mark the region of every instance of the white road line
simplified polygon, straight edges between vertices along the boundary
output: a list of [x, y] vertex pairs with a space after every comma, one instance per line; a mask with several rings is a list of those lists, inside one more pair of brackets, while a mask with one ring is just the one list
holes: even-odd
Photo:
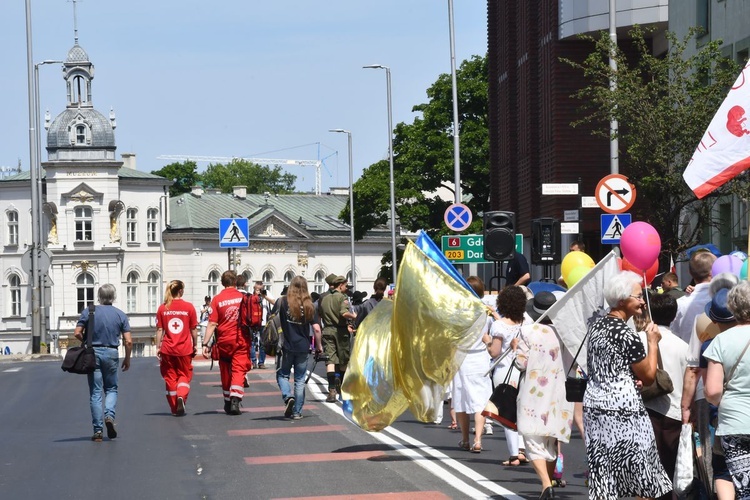
[[[446, 467], [452, 469], [472, 482], [508, 500], [524, 500], [522, 497], [490, 480], [460, 462], [396, 429], [390, 426], [379, 432], [370, 432], [369, 434], [378, 440], [390, 446], [403, 455], [408, 457], [437, 477], [472, 498], [482, 499], [490, 497], [450, 472]], [[313, 393], [323, 397], [327, 395], [321, 388], [321, 384], [328, 384], [326, 380], [314, 373], [311, 378], [319, 383], [308, 386]], [[342, 407], [337, 404], [323, 405], [344, 418]], [[424, 460], [425, 455], [419, 454], [417, 450], [438, 459], [443, 468], [437, 462], [430, 460]], [[403, 443], [410, 445], [408, 448]], [[389, 433], [392, 437], [385, 435]]]
[[21, 371], [21, 367], [14, 367], [16, 368], [12, 368], [4, 370], [3, 371], [3, 372], [8, 373], [13, 372], [17, 372]]

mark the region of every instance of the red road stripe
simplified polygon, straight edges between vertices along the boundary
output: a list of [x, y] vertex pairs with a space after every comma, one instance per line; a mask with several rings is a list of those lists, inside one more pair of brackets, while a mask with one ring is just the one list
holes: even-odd
[[[268, 406], [266, 407], [259, 407], [241, 408], [241, 412], [254, 413], [260, 413], [264, 412], [273, 413], [278, 412], [280, 413], [284, 411], [286, 407], [284, 406]], [[304, 409], [309, 409], [311, 410], [320, 408], [314, 404], [305, 404]], [[219, 412], [223, 412], [223, 409], [215, 411]]]
[[269, 428], [250, 429], [228, 430], [227, 433], [230, 436], [250, 436], [274, 434], [308, 433], [319, 432], [341, 432], [348, 428], [348, 427], [341, 425], [320, 425], [316, 426], [299, 426], [291, 427]]
[[[249, 382], [250, 384], [265, 383], [276, 385], [277, 383], [275, 379], [271, 380], [272, 379], [267, 379], [255, 380], [251, 379]], [[199, 382], [199, 385], [204, 386], [214, 386], [219, 385], [222, 383], [218, 381], [205, 381]]]
[[[386, 455], [381, 451], [364, 451], [362, 452], [348, 452], [290, 455], [254, 457], [244, 457], [245, 463], [249, 465], [262, 465], [291, 463], [316, 462], [344, 461], [355, 460], [363, 460]], [[288, 432], [287, 428], [284, 432]]]
[[276, 498], [272, 500], [342, 500], [346, 499], [369, 500], [447, 500], [451, 498], [438, 491], [416, 491], [412, 492], [399, 492], [389, 493], [367, 494], [345, 495], [334, 495], [318, 496], [298, 497]]
[[[254, 396], [280, 396], [281, 394], [279, 390], [274, 391], [256, 392], [245, 392], [243, 397]], [[224, 398], [223, 394], [219, 393], [206, 394], [206, 398]]]

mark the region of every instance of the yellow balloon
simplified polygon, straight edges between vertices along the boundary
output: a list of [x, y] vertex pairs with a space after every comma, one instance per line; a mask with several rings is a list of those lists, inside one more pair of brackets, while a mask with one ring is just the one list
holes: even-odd
[[572, 270], [580, 266], [584, 266], [588, 269], [593, 268], [595, 264], [592, 258], [583, 252], [579, 251], [572, 251], [565, 256], [561, 264], [561, 273], [564, 281], [570, 285], [567, 276]]
[[569, 271], [567, 278], [565, 278], [565, 282], [568, 287], [569, 288], [573, 286], [589, 272], [591, 268], [586, 266], [579, 266]]

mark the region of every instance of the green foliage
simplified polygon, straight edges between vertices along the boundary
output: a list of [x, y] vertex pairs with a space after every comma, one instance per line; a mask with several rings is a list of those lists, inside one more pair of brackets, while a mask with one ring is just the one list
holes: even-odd
[[[453, 202], [454, 164], [452, 84], [450, 74], [442, 74], [427, 91], [429, 102], [417, 105], [412, 110], [421, 114], [411, 124], [399, 123], [394, 130], [394, 180], [397, 217], [402, 227], [409, 231], [425, 230], [437, 241], [440, 235], [447, 232], [443, 220], [444, 211]], [[486, 57], [474, 56], [462, 63], [457, 72], [457, 84], [460, 134], [460, 173], [463, 202], [470, 206], [474, 214], [485, 210], [489, 199], [488, 75]], [[355, 204], [355, 237], [360, 240], [367, 231], [379, 225], [387, 224], [390, 218], [390, 200], [389, 161], [385, 159], [371, 165], [354, 184]], [[440, 189], [446, 190], [451, 201], [444, 201], [434, 195]], [[481, 231], [481, 222], [477, 221], [466, 232]], [[349, 221], [348, 205], [339, 216], [342, 220]], [[389, 251], [383, 263], [391, 260]]]
[[173, 197], [183, 193], [187, 193], [191, 191], [192, 186], [196, 185], [200, 179], [200, 175], [197, 171], [197, 164], [193, 161], [171, 163], [165, 166], [161, 170], [152, 171], [151, 174], [162, 176], [173, 181], [173, 185], [169, 189], [169, 195]]
[[281, 167], [277, 166], [272, 168], [259, 165], [240, 159], [234, 159], [227, 164], [210, 164], [201, 177], [206, 188], [218, 188], [225, 193], [231, 193], [234, 186], [247, 186], [247, 194], [260, 194], [266, 192], [277, 194], [288, 194], [294, 192], [294, 187], [296, 176], [282, 171]]
[[[681, 177], [697, 145], [739, 71], [738, 65], [720, 54], [721, 41], [712, 41], [702, 46], [695, 55], [686, 54], [686, 49], [694, 43], [697, 30], [692, 30], [680, 41], [673, 32], [665, 33], [670, 47], [666, 54], [652, 55], [648, 31], [636, 26], [630, 33], [631, 39], [620, 44], [630, 44], [636, 56], [626, 57], [618, 46], [615, 51], [616, 71], [610, 68], [608, 57], [613, 43], [606, 32], [597, 38], [583, 37], [595, 43], [595, 50], [581, 63], [565, 60], [569, 64], [581, 70], [589, 84], [574, 95], [582, 101], [583, 117], [571, 125], [592, 124], [598, 125], [595, 134], [609, 139], [609, 121], [616, 118], [619, 123], [620, 170], [637, 186], [640, 211], [635, 214], [637, 219], [649, 221], [662, 236], [662, 249], [676, 252], [700, 242], [702, 229], [709, 223], [710, 209], [718, 197], [737, 188], [736, 184], [727, 186], [705, 200], [698, 200]], [[683, 213], [696, 215], [697, 224], [689, 228], [680, 224]], [[615, 90], [610, 89], [610, 79], [615, 76], [617, 85]]]

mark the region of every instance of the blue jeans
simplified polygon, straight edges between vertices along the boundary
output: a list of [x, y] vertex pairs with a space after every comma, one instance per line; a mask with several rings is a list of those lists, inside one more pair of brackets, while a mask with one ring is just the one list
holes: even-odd
[[295, 415], [301, 414], [305, 396], [305, 380], [308, 363], [308, 352], [284, 352], [281, 358], [281, 362], [277, 367], [277, 381], [278, 385], [281, 390], [284, 402], [292, 395], [289, 380], [292, 368], [294, 369], [294, 392], [293, 396], [295, 400], [293, 411]]
[[[118, 349], [106, 347], [94, 347], [96, 359], [96, 368], [94, 372], [87, 375], [90, 395], [90, 407], [94, 432], [101, 432], [103, 428], [103, 419], [107, 417], [115, 418], [115, 409], [117, 401], [118, 381]], [[104, 393], [104, 411], [102, 407], [102, 393]]]
[[[263, 346], [260, 342], [260, 338], [261, 330], [253, 331], [253, 336], [251, 348], [250, 353], [252, 363], [265, 364], [266, 354]], [[256, 348], [259, 350], [256, 356]]]

